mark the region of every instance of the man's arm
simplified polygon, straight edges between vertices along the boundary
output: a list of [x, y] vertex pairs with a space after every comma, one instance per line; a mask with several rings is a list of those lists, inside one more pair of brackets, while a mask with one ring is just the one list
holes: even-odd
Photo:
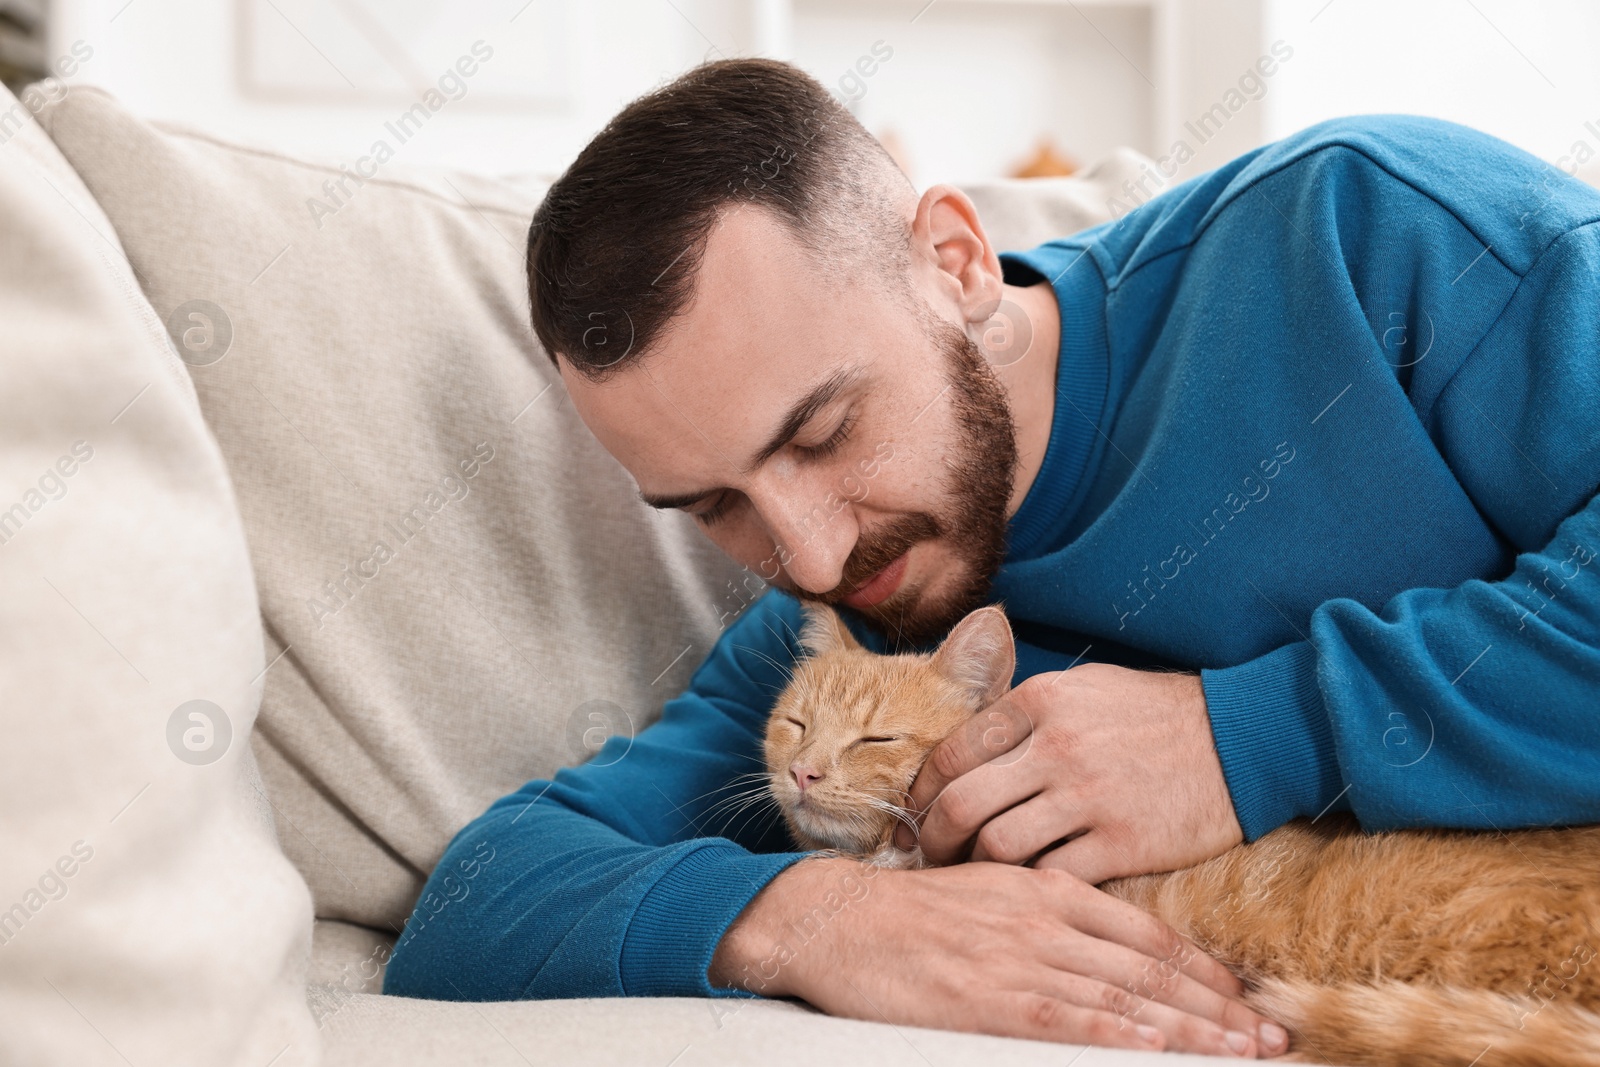
[[779, 872], [801, 859], [775, 810], [760, 801], [754, 773], [764, 770], [761, 745], [768, 709], [795, 657], [793, 600], [770, 593], [749, 607], [729, 628], [694, 675], [689, 690], [666, 704], [660, 720], [634, 737], [613, 736], [588, 763], [533, 782], [496, 802], [455, 837], [432, 873], [386, 972], [385, 992], [438, 999], [496, 1000], [634, 995], [750, 995], [708, 985], [705, 973], [722, 932], [753, 896]]
[[1600, 823], [1600, 425], [1600, 222], [1576, 227], [1553, 242], [1528, 268], [1503, 310], [1422, 414], [1424, 425], [1476, 508], [1518, 554], [1506, 578], [1400, 592], [1375, 612], [1348, 598], [1329, 599], [1312, 612], [1307, 637], [1235, 666], [1186, 677], [1093, 664], [1030, 678], [937, 749], [911, 788], [913, 807], [926, 813], [920, 837], [925, 854], [941, 864], [968, 858], [1059, 867], [1092, 881], [1191, 865], [1297, 818], [1350, 809], [1368, 830], [1416, 826], [1496, 828]]
[[1313, 613], [1308, 638], [1241, 665], [1202, 674], [1216, 739], [1244, 833], [1252, 839], [1293, 817], [1347, 804], [1368, 829], [1423, 825], [1493, 828], [1600, 823], [1600, 509], [1600, 224], [1589, 224], [1556, 239], [1526, 274], [1505, 311], [1441, 392], [1425, 425], [1479, 511], [1518, 552], [1513, 573], [1499, 581], [1470, 581], [1453, 589], [1412, 589], [1395, 596], [1376, 613], [1347, 598], [1328, 601]]
[[387, 968], [385, 993], [440, 999], [491, 1000], [593, 996], [798, 996], [833, 1014], [1063, 1041], [1247, 1055], [1280, 1051], [1287, 1042], [1280, 1030], [1241, 1004], [1239, 981], [1162, 922], [1067, 875], [977, 863], [955, 871], [878, 871], [853, 860], [782, 850], [793, 844], [774, 811], [755, 815], [732, 804], [740, 787], [760, 793], [761, 741], [769, 707], [798, 655], [798, 603], [774, 591], [755, 602], [723, 636], [685, 694], [666, 704], [661, 720], [631, 740], [614, 736], [591, 761], [505, 796], [458, 834], [433, 872]]
[[[1298, 817], [1351, 808], [1368, 828], [1425, 825], [1492, 827], [1600, 822], [1600, 559], [1600, 504], [1600, 241], [1596, 192], [1568, 179], [1545, 181], [1539, 161], [1479, 135], [1428, 121], [1385, 118], [1386, 138], [1360, 137], [1363, 120], [1350, 120], [1344, 136], [1362, 151], [1320, 151], [1291, 171], [1271, 148], [1243, 170], [1285, 176], [1265, 194], [1237, 174], [1206, 176], [1141, 210], [1145, 228], [1107, 229], [1100, 243], [1142, 248], [1155, 218], [1188, 241], [1183, 219], [1240, 220], [1255, 247], [1336, 267], [1326, 285], [1302, 285], [1282, 297], [1285, 329], [1240, 341], [1280, 346], [1290, 324], [1315, 326], [1320, 345], [1311, 351], [1407, 395], [1390, 410], [1408, 436], [1428, 435], [1414, 458], [1449, 472], [1506, 550], [1504, 579], [1406, 590], [1370, 610], [1351, 598], [1328, 599], [1291, 623], [1305, 638], [1198, 678], [1093, 664], [1029, 679], [935, 752], [911, 789], [925, 853], [939, 863], [968, 858], [1061, 867], [1091, 881], [1188, 866]], [[1434, 328], [1398, 363], [1381, 309], [1399, 306]], [[1360, 551], [1329, 524], [1322, 540], [1294, 543], [1308, 573], [1323, 553]], [[1343, 475], [1403, 494], [1403, 469], [1368, 472], [1353, 464]], [[1214, 188], [1234, 179], [1244, 214], [1213, 219]], [[1487, 187], [1444, 204], [1394, 176], [1422, 174], [1424, 188]], [[1423, 525], [1412, 536], [1422, 550], [1449, 553], [1449, 531]], [[1305, 415], [1334, 433], [1346, 408], [1320, 408], [1334, 383]]]
[[930, 870], [875, 870], [849, 858], [810, 859], [787, 870], [758, 895], [728, 932], [711, 965], [717, 982], [748, 982], [768, 995], [799, 996], [831, 1014], [877, 1021], [1071, 1043], [1240, 1056], [1282, 1053], [1288, 1035], [1237, 1001], [1243, 986], [1220, 965], [1155, 917], [1065, 872], [977, 862]]

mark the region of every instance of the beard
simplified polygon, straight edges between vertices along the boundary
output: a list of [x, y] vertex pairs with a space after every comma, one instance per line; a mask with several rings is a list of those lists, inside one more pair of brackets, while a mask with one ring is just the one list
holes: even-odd
[[[909, 512], [871, 531], [864, 531], [845, 566], [839, 587], [825, 594], [797, 593], [800, 597], [832, 605], [858, 617], [887, 636], [891, 652], [935, 644], [966, 615], [984, 604], [1006, 554], [1007, 510], [1018, 463], [1015, 427], [1004, 388], [978, 346], [958, 327], [923, 307], [922, 329], [943, 357], [958, 439], [945, 448], [948, 474], [944, 506], [937, 512]], [[855, 609], [840, 602], [919, 542], [941, 540], [956, 558], [955, 587], [934, 600], [906, 581], [889, 598], [867, 609]]]

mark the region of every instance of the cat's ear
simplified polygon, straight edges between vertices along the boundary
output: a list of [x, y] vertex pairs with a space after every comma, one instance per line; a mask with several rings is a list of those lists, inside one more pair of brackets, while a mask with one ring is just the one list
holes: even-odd
[[991, 605], [973, 611], [952, 629], [934, 656], [933, 664], [939, 672], [968, 691], [977, 709], [992, 703], [1008, 691], [1015, 668], [1015, 651], [1012, 633], [1004, 612], [999, 606]]
[[800, 635], [800, 642], [810, 655], [819, 655], [837, 650], [862, 647], [845, 626], [838, 614], [831, 606], [804, 600], [802, 607], [804, 621]]

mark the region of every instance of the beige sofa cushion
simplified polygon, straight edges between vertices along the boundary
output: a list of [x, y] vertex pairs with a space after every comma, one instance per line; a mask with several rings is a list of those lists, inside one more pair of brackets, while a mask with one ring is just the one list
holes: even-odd
[[42, 119], [113, 222], [153, 304], [184, 346], [202, 408], [229, 464], [249, 538], [268, 637], [265, 695], [255, 740], [285, 849], [312, 885], [318, 915], [397, 932], [450, 836], [501, 794], [584, 758], [609, 731], [641, 729], [684, 684], [719, 634], [722, 611], [734, 612], [759, 591], [680, 515], [656, 513], [637, 500], [631, 478], [594, 442], [530, 334], [521, 266], [523, 240], [540, 187], [387, 167], [360, 186], [329, 167], [143, 123], [97, 91], [74, 90]]
[[529, 1064], [581, 1064], [590, 1067], [712, 1067], [732, 1064], [765, 1067], [814, 1067], [818, 1064], [869, 1064], [878, 1067], [951, 1067], [980, 1064], [986, 1067], [1219, 1067], [1248, 1061], [1079, 1047], [828, 1017], [796, 1002], [761, 1000], [708, 1000], [685, 998], [592, 999], [490, 1004], [450, 1003], [355, 995], [326, 1017], [325, 1033], [329, 1063], [344, 1067], [393, 1067], [397, 1064], [448, 1064], [452, 1067], [522, 1067]]
[[0, 1063], [33, 1065], [170, 1064], [308, 1067], [318, 1061], [319, 1037], [303, 996], [311, 901], [302, 879], [278, 849], [249, 744], [260, 695], [262, 633], [244, 534], [221, 456], [202, 419], [192, 386], [141, 291], [107, 219], [47, 138], [0, 88], [0, 466], [0, 1002]]
[[1070, 234], [1124, 213], [1147, 194], [1129, 195], [1125, 183], [1137, 182], [1145, 170], [1157, 173], [1153, 160], [1130, 148], [1120, 146], [1070, 178], [1022, 179], [997, 179], [967, 184], [962, 188], [972, 198], [992, 244], [1000, 251], [1028, 249], [1050, 239]]

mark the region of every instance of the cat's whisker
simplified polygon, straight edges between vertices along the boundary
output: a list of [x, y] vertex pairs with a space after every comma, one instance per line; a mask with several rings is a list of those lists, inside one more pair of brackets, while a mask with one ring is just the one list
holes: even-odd
[[769, 790], [764, 786], [754, 786], [718, 800], [705, 809], [706, 814], [712, 814], [725, 807], [732, 806], [741, 806], [751, 800], [769, 795]]
[[753, 805], [775, 800], [766, 786], [759, 786], [720, 800], [702, 813], [705, 818], [725, 817], [731, 819]]
[[[780, 618], [779, 621], [783, 628], [788, 633], [790, 643], [798, 647], [803, 647], [800, 635], [794, 631], [787, 621]], [[776, 635], [776, 631], [772, 631]], [[771, 629], [769, 624], [768, 628]]]
[[755, 797], [770, 795], [769, 783], [764, 782], [750, 785], [716, 801], [707, 808], [708, 813], [726, 805], [737, 803]]
[[757, 787], [722, 799], [707, 808], [705, 814], [714, 817], [741, 810], [752, 803], [771, 798], [770, 791], [763, 787]]
[[772, 779], [771, 773], [764, 769], [760, 771], [745, 772], [730, 778], [723, 788], [742, 783], [755, 782], [765, 783]]
[[780, 805], [773, 804], [759, 809], [758, 817], [767, 820], [765, 824], [759, 832], [764, 833], [771, 828], [775, 821], [781, 824], [783, 812]]
[[741, 785], [765, 788], [771, 778], [766, 772], [751, 772], [746, 774], [742, 774], [714, 789], [708, 791], [692, 798], [686, 802], [685, 806]]
[[781, 809], [775, 804], [764, 806], [753, 806], [747, 809], [744, 821], [730, 834], [724, 834], [732, 839], [737, 839], [744, 835], [745, 831], [752, 825], [754, 821], [765, 816], [775, 814], [781, 816]]
[[887, 812], [893, 817], [907, 826], [912, 832], [916, 841], [920, 843], [920, 827], [913, 816], [902, 807], [880, 799], [869, 796], [865, 798], [867, 805]]
[[786, 682], [793, 678], [793, 666], [783, 664], [756, 648], [749, 646], [735, 644], [735, 650], [749, 652], [770, 665], [782, 675]]
[[736, 830], [731, 835], [727, 832], [734, 820], [744, 816], [746, 824], [750, 818], [763, 812], [768, 808], [766, 801], [770, 801], [771, 797], [757, 797], [749, 799], [741, 805], [726, 812], [718, 829], [718, 836], [735, 836], [740, 831]]
[[[889, 805], [898, 810], [909, 812], [911, 808], [911, 800], [909, 795], [905, 790], [893, 787], [862, 787], [859, 791], [868, 796], [875, 802]], [[880, 796], [873, 796], [874, 793], [884, 794]]]

